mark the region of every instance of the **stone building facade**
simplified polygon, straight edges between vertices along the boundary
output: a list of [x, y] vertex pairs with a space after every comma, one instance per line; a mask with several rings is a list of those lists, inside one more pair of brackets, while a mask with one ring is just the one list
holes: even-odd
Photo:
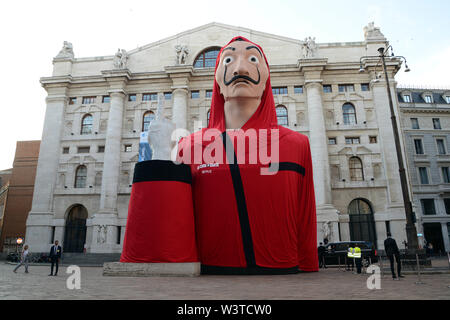
[[407, 161], [410, 173], [415, 210], [418, 222], [418, 232], [423, 235], [419, 240], [423, 246], [425, 240], [432, 243], [435, 253], [450, 252], [450, 90], [398, 88], [397, 93], [401, 114], [401, 121], [407, 154]]
[[[121, 48], [112, 56], [75, 58], [72, 45], [68, 42], [54, 59], [52, 76], [41, 78], [41, 84], [47, 92], [47, 106], [32, 209], [27, 220], [27, 240], [43, 251], [49, 249], [51, 239], [61, 239], [66, 251], [107, 252], [120, 252], [125, 230], [134, 165], [138, 160], [139, 135], [153, 117], [156, 110], [158, 92], [165, 94], [166, 115], [178, 126], [193, 132], [207, 125], [214, 74], [214, 64], [218, 49], [235, 36], [241, 35], [262, 46], [270, 63], [271, 77], [279, 123], [309, 136], [312, 151], [317, 210], [318, 241], [361, 240], [370, 240], [382, 249], [387, 227], [399, 241], [406, 239], [404, 210], [396, 157], [392, 150], [392, 134], [386, 88], [383, 81], [374, 81], [378, 61], [376, 57], [359, 60], [363, 56], [377, 56], [377, 48], [386, 46], [387, 41], [379, 29], [370, 24], [364, 28], [364, 41], [341, 43], [316, 43], [314, 38], [299, 40], [217, 23], [211, 23], [127, 52]], [[401, 64], [399, 60], [388, 60], [388, 72], [392, 82]], [[362, 63], [366, 72], [358, 72]]]

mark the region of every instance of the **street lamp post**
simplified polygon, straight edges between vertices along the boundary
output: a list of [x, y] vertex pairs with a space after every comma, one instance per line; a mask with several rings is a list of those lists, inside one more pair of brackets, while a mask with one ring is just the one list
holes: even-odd
[[[414, 216], [412, 208], [412, 204], [410, 199], [408, 183], [407, 181], [400, 141], [400, 136], [396, 119], [393, 103], [388, 74], [386, 66], [385, 55], [391, 46], [386, 49], [382, 47], [378, 49], [380, 56], [370, 56], [362, 57], [360, 61], [361, 62], [363, 58], [375, 58], [373, 57], [381, 58], [383, 69], [385, 75], [386, 85], [388, 95], [391, 118], [398, 163], [400, 179], [405, 210], [406, 220], [406, 230], [408, 246], [408, 251], [415, 254], [418, 249], [418, 244], [417, 231], [414, 222]], [[402, 56], [396, 56], [392, 53], [391, 58], [401, 58], [405, 60], [406, 73], [410, 71], [406, 63], [406, 59]], [[364, 71], [361, 63], [360, 73]]]

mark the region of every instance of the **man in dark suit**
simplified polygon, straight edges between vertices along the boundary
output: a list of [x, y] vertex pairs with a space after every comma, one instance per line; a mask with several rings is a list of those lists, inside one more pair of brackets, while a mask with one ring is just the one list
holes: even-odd
[[385, 251], [390, 261], [390, 265], [393, 279], [398, 280], [395, 273], [394, 268], [394, 256], [397, 263], [397, 273], [399, 278], [405, 277], [401, 275], [401, 270], [400, 253], [397, 245], [395, 240], [391, 237], [391, 233], [387, 232], [387, 238], [384, 242]]
[[[50, 272], [49, 276], [57, 276], [59, 264], [59, 260], [61, 257], [61, 253], [62, 251], [61, 246], [58, 245], [58, 241], [57, 239], [52, 247], [51, 247], [49, 255], [51, 262], [51, 274]], [[54, 275], [53, 272], [55, 264], [56, 264], [56, 267]]]

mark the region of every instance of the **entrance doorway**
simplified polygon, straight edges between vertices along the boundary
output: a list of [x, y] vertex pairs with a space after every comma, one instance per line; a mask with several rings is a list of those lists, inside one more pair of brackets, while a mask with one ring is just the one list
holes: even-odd
[[428, 252], [433, 255], [438, 255], [442, 253], [445, 253], [445, 249], [442, 232], [441, 223], [424, 223], [423, 226], [425, 239], [427, 242], [432, 244], [433, 248], [432, 252]]
[[363, 199], [354, 199], [350, 204], [348, 208], [348, 212], [350, 219], [349, 225], [350, 227], [350, 235], [351, 241], [368, 241], [372, 243], [376, 248], [377, 244], [377, 240], [376, 236], [374, 216], [372, 208], [370, 204], [367, 200]]
[[87, 210], [84, 206], [80, 205], [74, 205], [70, 210], [67, 216], [65, 228], [64, 243], [64, 252], [83, 252], [86, 239], [86, 220], [88, 216]]

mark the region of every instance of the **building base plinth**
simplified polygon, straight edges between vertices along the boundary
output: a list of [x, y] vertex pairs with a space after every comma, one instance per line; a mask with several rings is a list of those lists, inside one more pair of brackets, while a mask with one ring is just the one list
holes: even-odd
[[134, 277], [170, 276], [191, 277], [200, 276], [200, 263], [131, 263], [113, 262], [109, 262], [104, 264], [103, 269], [103, 276], [111, 276]]

